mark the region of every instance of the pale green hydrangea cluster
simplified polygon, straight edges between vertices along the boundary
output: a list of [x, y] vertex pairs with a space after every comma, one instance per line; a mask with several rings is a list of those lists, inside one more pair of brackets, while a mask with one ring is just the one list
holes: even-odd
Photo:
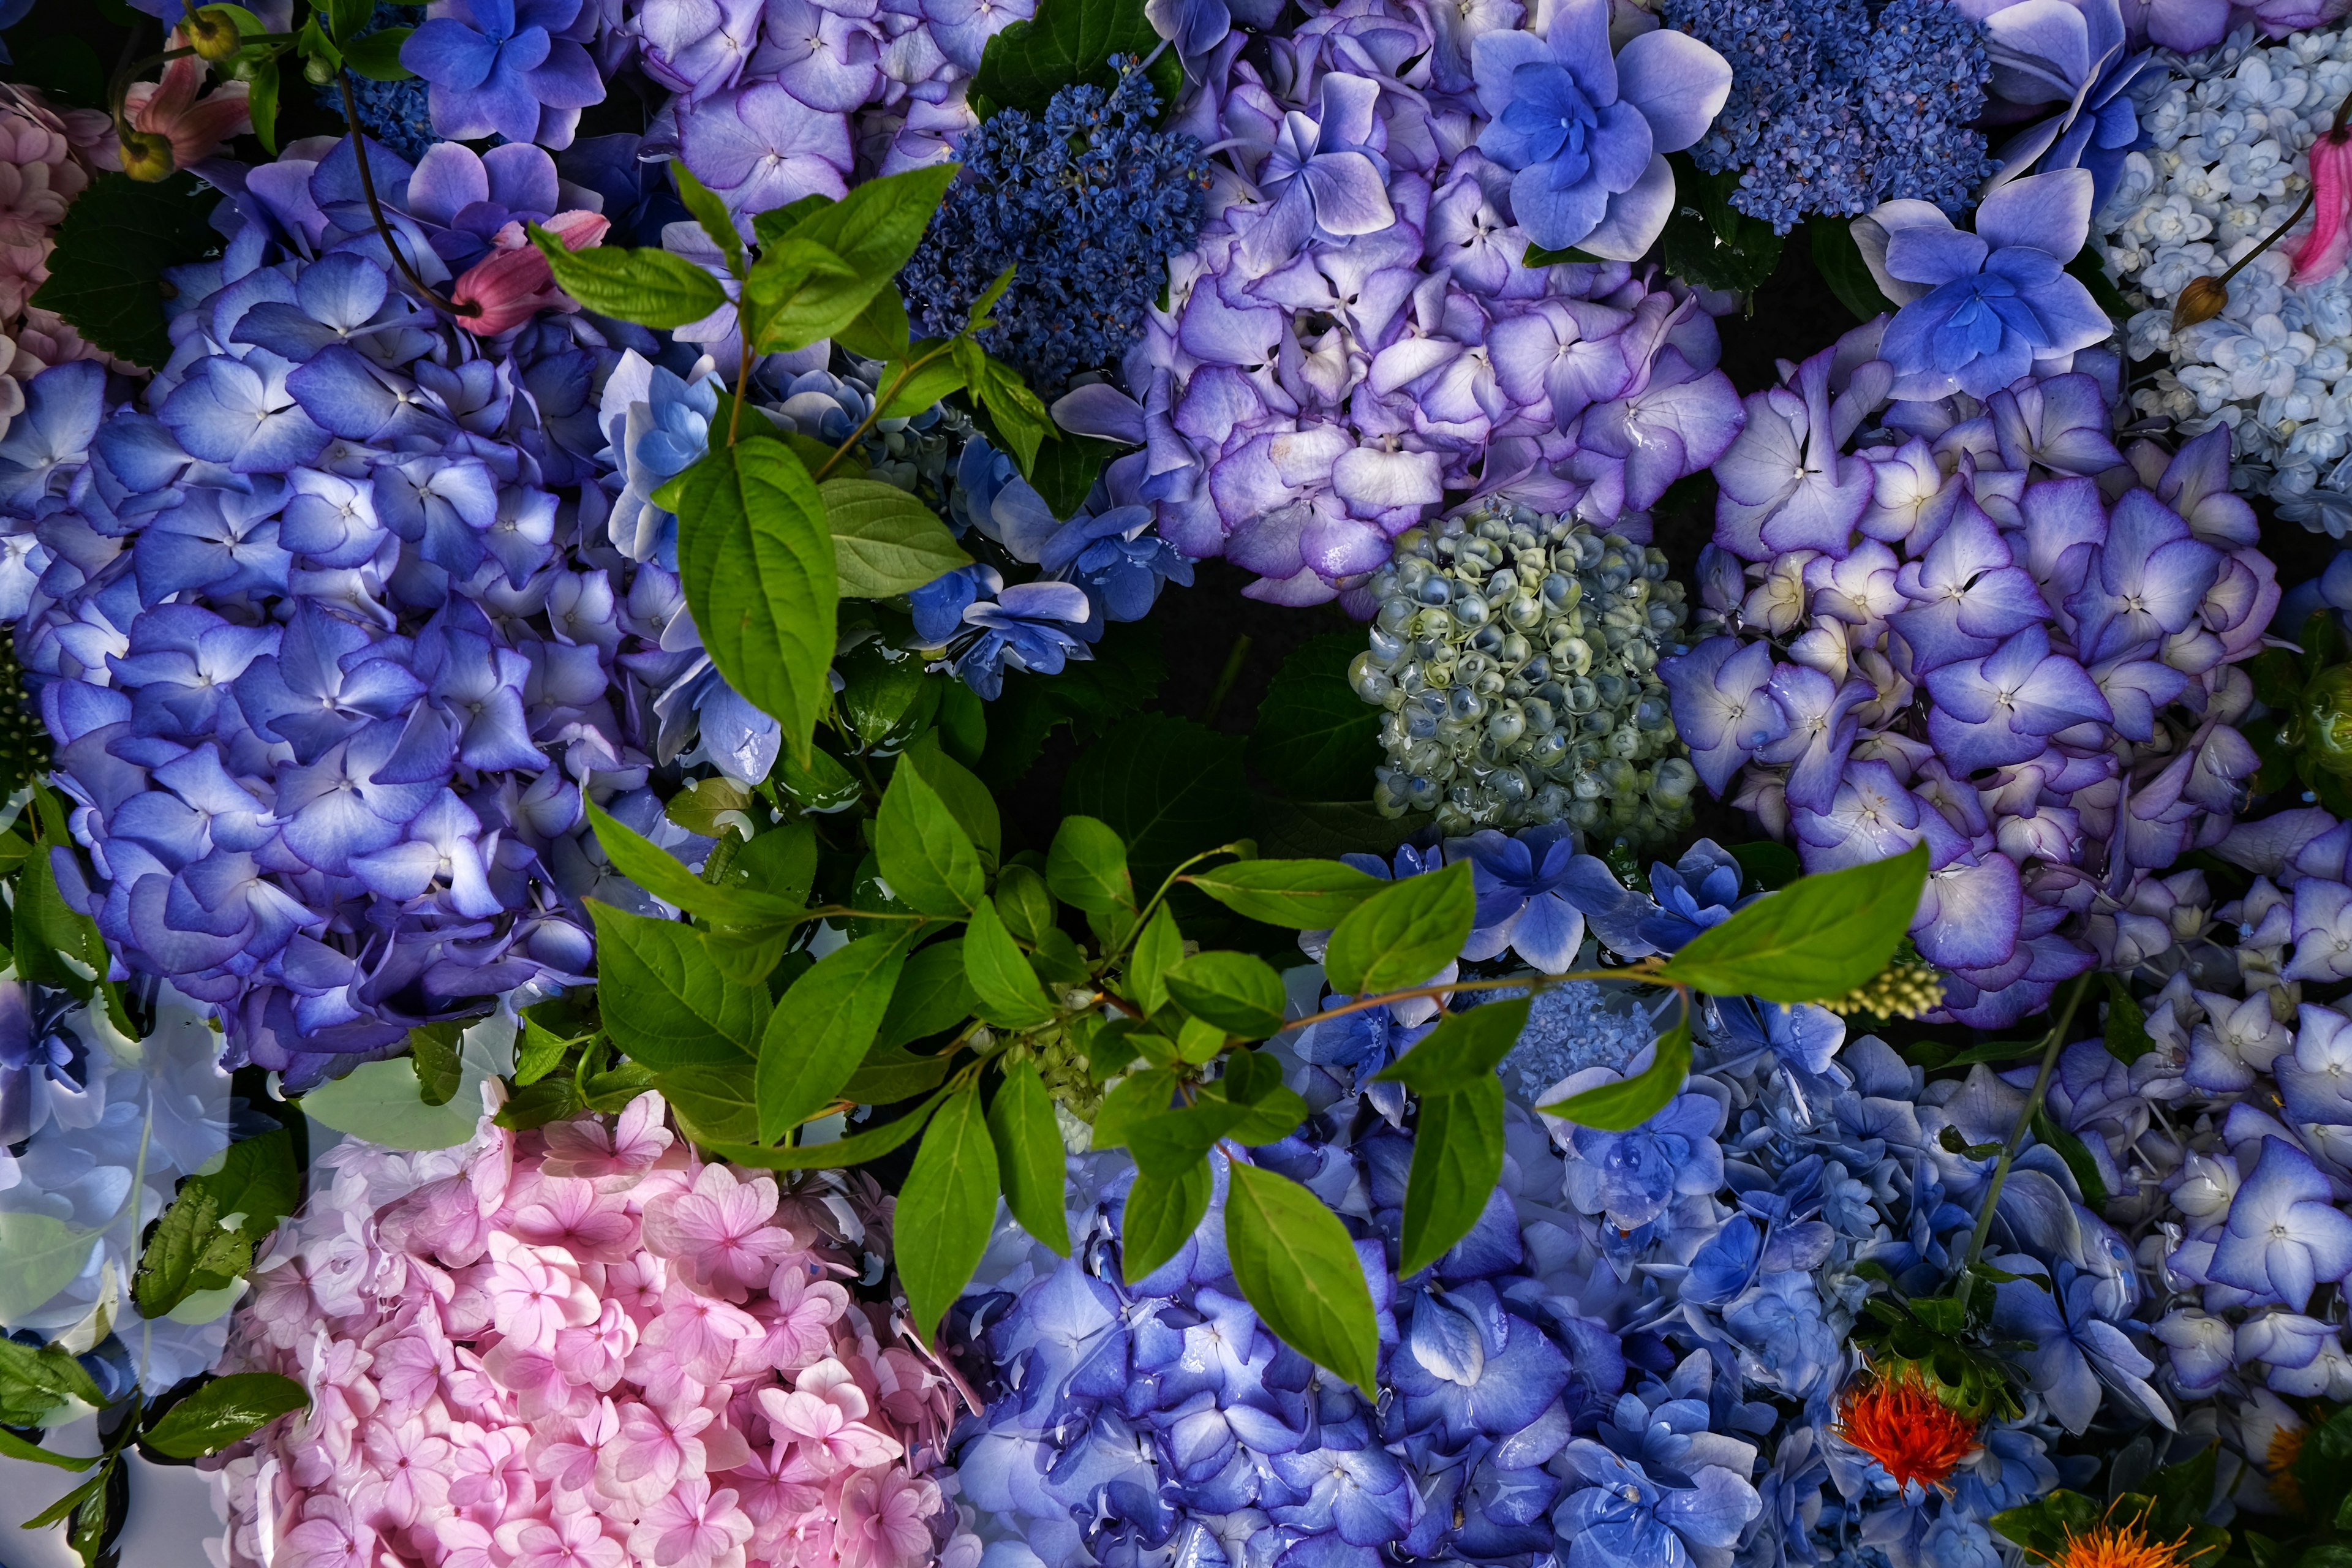
[[1376, 770], [1375, 805], [1387, 816], [1428, 810], [1445, 835], [1566, 822], [1602, 843], [1622, 840], [1634, 848], [1673, 838], [1689, 826], [1697, 776], [1679, 744], [1655, 666], [1662, 654], [1679, 650], [1686, 618], [1684, 586], [1670, 580], [1664, 554], [1569, 517], [1495, 501], [1482, 510], [1407, 531], [1368, 585], [1378, 605], [1367, 650], [1351, 663], [1350, 682], [1359, 696], [1387, 710], [1380, 732], [1387, 763]]

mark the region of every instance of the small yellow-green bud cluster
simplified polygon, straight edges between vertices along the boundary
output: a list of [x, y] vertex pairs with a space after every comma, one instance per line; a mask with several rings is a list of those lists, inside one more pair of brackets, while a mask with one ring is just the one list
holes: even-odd
[[1892, 962], [1880, 973], [1843, 997], [1821, 1004], [1830, 1011], [1844, 1016], [1885, 1019], [1916, 1019], [1942, 1005], [1946, 982], [1940, 971], [1919, 956], [1906, 938]]
[[1388, 817], [1426, 809], [1446, 835], [1565, 821], [1591, 835], [1643, 845], [1669, 840], [1690, 825], [1697, 776], [1679, 745], [1656, 665], [1662, 652], [1679, 651], [1686, 618], [1683, 586], [1669, 580], [1664, 554], [1567, 517], [1497, 501], [1479, 511], [1406, 531], [1369, 585], [1378, 605], [1368, 648], [1350, 667], [1349, 680], [1360, 698], [1388, 710], [1380, 732], [1388, 764], [1376, 769], [1375, 805]]

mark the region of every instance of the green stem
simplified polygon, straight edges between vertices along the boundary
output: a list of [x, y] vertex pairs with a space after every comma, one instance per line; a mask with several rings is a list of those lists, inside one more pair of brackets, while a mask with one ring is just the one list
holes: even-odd
[[[1670, 984], [1654, 980], [1655, 962], [1645, 960], [1639, 963], [1618, 968], [1568, 972], [1560, 974], [1532, 973], [1490, 979], [1445, 983], [1364, 996], [1285, 1024], [1285, 1032], [1371, 1008], [1415, 998], [1437, 998], [1457, 994], [1487, 990], [1518, 988], [1537, 992], [1573, 981], [1630, 981], [1645, 984]], [[1689, 989], [1676, 984], [1673, 988], [1683, 995], [1686, 1010], [1689, 1005]]]
[[2066, 1041], [2074, 1015], [2089, 990], [2094, 975], [2087, 973], [2073, 988], [2049, 1032], [2035, 1081], [1999, 1155], [1960, 1270], [1955, 1295], [1964, 1306], [1972, 1289], [1972, 1269], [1983, 1253], [2000, 1196], [2018, 1147], [2043, 1101], [2057, 1058]]
[[384, 218], [372, 174], [364, 136], [348, 72], [338, 70], [337, 78], [364, 195], [374, 226], [384, 241], [386, 248], [404, 279], [436, 310], [451, 319], [480, 313], [478, 306], [466, 310], [442, 298], [417, 275]]
[[1225, 844], [1198, 854], [1183, 861], [1168, 874], [1151, 898], [1139, 910], [1125, 939], [1106, 952], [1097, 968], [1097, 973], [1118, 960], [1139, 936], [1151, 915], [1188, 868], [1203, 860], [1223, 854], [1239, 854], [1239, 848], [1234, 844]]
[[814, 473], [813, 479], [820, 483], [877, 424], [882, 411], [919, 371], [950, 352], [955, 340], [950, 340], [921, 358], [909, 363], [893, 378], [887, 389], [878, 390], [869, 412], [846, 439], [841, 443]]
[[1253, 640], [1246, 632], [1236, 637], [1222, 671], [1210, 695], [1202, 721], [1203, 725], [1213, 725], [1236, 681], [1246, 660]]
[[739, 371], [734, 397], [729, 421], [728, 444], [731, 448], [738, 442], [742, 407], [748, 396], [752, 364], [748, 318], [749, 300], [745, 297], [746, 285], [739, 279], [738, 301], [739, 341]]

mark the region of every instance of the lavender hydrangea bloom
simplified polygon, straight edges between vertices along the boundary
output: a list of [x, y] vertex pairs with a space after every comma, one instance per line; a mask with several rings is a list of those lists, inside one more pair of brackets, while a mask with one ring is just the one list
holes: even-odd
[[1983, 399], [2032, 373], [2054, 374], [2070, 368], [2075, 353], [2104, 342], [2115, 330], [2084, 285], [2063, 270], [2086, 240], [2096, 181], [2085, 171], [2070, 168], [2018, 179], [1988, 195], [1976, 213], [1974, 234], [1957, 229], [1941, 211], [1919, 202], [1887, 202], [1854, 225], [1855, 238], [1883, 290], [1900, 306], [1880, 345], [1879, 354], [1895, 368], [1895, 396], [1923, 402], [1960, 391]]
[[429, 101], [435, 129], [445, 137], [462, 140], [494, 135], [558, 149], [570, 144], [581, 109], [604, 100], [604, 81], [580, 38], [594, 26], [598, 13], [577, 0], [434, 0], [427, 16], [402, 46], [402, 63], [429, 84]]

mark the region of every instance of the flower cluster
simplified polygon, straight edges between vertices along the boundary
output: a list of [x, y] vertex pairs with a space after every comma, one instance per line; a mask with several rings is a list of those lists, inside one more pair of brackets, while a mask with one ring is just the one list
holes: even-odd
[[2292, 216], [2310, 188], [2306, 160], [2352, 87], [2352, 30], [2337, 28], [2260, 45], [2242, 30], [2214, 52], [2182, 62], [2142, 110], [2153, 144], [2132, 155], [2099, 224], [2106, 262], [2136, 308], [2127, 333], [2133, 357], [2162, 361], [2151, 383], [2133, 394], [2133, 406], [2189, 433], [2227, 426], [2243, 486], [2271, 496], [2284, 517], [2342, 538], [2352, 526], [2352, 279], [2340, 268], [2314, 281], [2294, 284], [2285, 247], [2258, 255], [2228, 284], [2227, 301], [2216, 317], [2174, 331], [2171, 309], [2190, 282], [2220, 273]]
[[1222, 555], [1259, 576], [1250, 596], [1300, 605], [1330, 600], [1388, 559], [1394, 537], [1463, 497], [1505, 496], [1646, 542], [1644, 511], [1672, 481], [1719, 455], [1739, 419], [1713, 325], [1696, 298], [1619, 260], [1528, 267], [1531, 242], [1629, 258], [1645, 250], [1672, 202], [1672, 172], [1655, 150], [1687, 145], [1702, 133], [1727, 83], [1728, 67], [1687, 36], [1654, 31], [1609, 56], [1605, 0], [1557, 7], [1545, 37], [1521, 28], [1518, 5], [1430, 11], [1400, 0], [1353, 0], [1243, 52], [1238, 34], [1213, 51], [1179, 123], [1221, 151], [1200, 241], [1171, 265], [1168, 297], [1123, 368], [1130, 398], [1108, 386], [1077, 387], [1054, 408], [1064, 427], [1143, 447], [1141, 498], [1155, 506], [1160, 533], [1190, 558]]
[[979, 335], [981, 343], [1045, 396], [1059, 395], [1076, 374], [1112, 371], [1143, 331], [1143, 316], [1165, 279], [1168, 258], [1187, 247], [1200, 230], [1209, 177], [1197, 139], [1151, 129], [1161, 107], [1147, 74], [1116, 56], [1119, 79], [1111, 93], [1084, 83], [1058, 89], [1042, 117], [1003, 109], [956, 144], [961, 172], [900, 280], [913, 313], [931, 335], [950, 335], [1006, 268], [1016, 269], [1010, 286], [991, 310], [996, 324]]
[[570, 146], [583, 109], [604, 100], [604, 75], [591, 49], [606, 28], [605, 0], [432, 0], [425, 16], [402, 46], [401, 63], [427, 84], [427, 104], [432, 129], [441, 137], [464, 140], [490, 137], [560, 149]]
[[1890, 198], [1917, 199], [1957, 212], [1991, 169], [1982, 132], [1968, 128], [1982, 110], [1991, 67], [1980, 26], [1948, 0], [1893, 0], [1874, 16], [1862, 0], [1817, 6], [1790, 0], [1674, 0], [1664, 8], [1668, 24], [1712, 45], [1733, 64], [1732, 96], [1693, 156], [1706, 172], [1740, 174], [1730, 205], [1785, 234], [1807, 213], [1853, 216]]
[[90, 174], [66, 118], [47, 107], [35, 90], [12, 85], [0, 103], [0, 437], [25, 407], [25, 384], [52, 364], [83, 358], [112, 363], [53, 311], [30, 306], [32, 296], [47, 279], [57, 231], [71, 201], [89, 184]]
[[2113, 363], [2095, 355], [2072, 373], [2018, 382], [1987, 398], [1885, 404], [1898, 379], [1871, 326], [1795, 368], [1787, 385], [1750, 398], [1748, 427], [1722, 462], [1716, 541], [1701, 564], [1702, 619], [1717, 633], [1662, 667], [1679, 730], [1708, 788], [1723, 793], [1747, 766], [1737, 798], [1778, 836], [1792, 836], [1807, 869], [1825, 871], [1927, 843], [1934, 869], [1912, 930], [1921, 955], [1950, 974], [1945, 1014], [1990, 1026], [2038, 1011], [2059, 982], [2097, 963], [2128, 968], [2156, 945], [2132, 917], [2164, 891], [2155, 874], [2227, 833], [2257, 761], [2234, 724], [2251, 707], [2252, 687], [2236, 665], [2257, 650], [2279, 595], [2250, 507], [2230, 495], [2223, 437], [2200, 437], [2169, 458], [2148, 442], [2121, 455], [2110, 441]]
[[298, 1089], [357, 1054], [396, 1050], [414, 1023], [478, 1012], [517, 987], [566, 984], [591, 964], [584, 897], [601, 876], [581, 818], [583, 784], [648, 826], [659, 815], [645, 771], [693, 739], [692, 707], [656, 757], [634, 727], [676, 674], [699, 649], [666, 636], [683, 602], [674, 576], [601, 551], [599, 391], [635, 331], [573, 314], [535, 314], [523, 221], [593, 231], [593, 213], [554, 214], [560, 188], [548, 153], [519, 143], [478, 155], [445, 142], [414, 168], [378, 148], [371, 161], [411, 263], [485, 307], [459, 331], [399, 289], [365, 215], [348, 139], [250, 172], [240, 230], [224, 258], [178, 273], [173, 355], [139, 406], [107, 407], [97, 365], [60, 365], [39, 377], [0, 452], [0, 498], [12, 536], [0, 617], [14, 621], [96, 878], [68, 894], [96, 919], [119, 964], [163, 976], [220, 1010], [236, 1063], [279, 1068]]
[[1397, 559], [1374, 573], [1368, 588], [1377, 604], [1369, 648], [1349, 669], [1357, 695], [1387, 710], [1380, 735], [1389, 764], [1377, 770], [1374, 800], [1385, 816], [1432, 810], [1443, 834], [1565, 821], [1581, 831], [1644, 846], [1671, 839], [1687, 823], [1697, 774], [1677, 752], [1664, 687], [1655, 673], [1660, 653], [1679, 653], [1685, 615], [1681, 584], [1667, 581], [1664, 555], [1564, 517], [1490, 503], [1485, 510], [1407, 531], [1397, 542]]
[[837, 1240], [844, 1219], [879, 1224], [876, 1206], [778, 1190], [776, 1180], [701, 1162], [667, 1129], [661, 1099], [647, 1093], [614, 1119], [584, 1117], [518, 1136], [484, 1119], [471, 1144], [413, 1156], [347, 1141], [316, 1159], [320, 1180], [305, 1214], [281, 1229], [236, 1322], [226, 1365], [294, 1377], [311, 1397], [299, 1421], [275, 1426], [219, 1461], [230, 1508], [226, 1561], [234, 1568], [375, 1562], [380, 1552], [427, 1564], [772, 1565], [912, 1568], [933, 1562], [952, 1516], [931, 1468], [950, 1410], [946, 1379], [850, 1290], [861, 1269]]
[[99, 1324], [86, 1364], [110, 1395], [161, 1392], [206, 1369], [223, 1350], [235, 1289], [188, 1302], [163, 1319], [144, 1319], [129, 1295], [150, 1225], [171, 1201], [176, 1181], [214, 1164], [231, 1141], [230, 1083], [217, 1063], [218, 1043], [202, 1007], [166, 986], [157, 995], [152, 1027], [134, 1044], [102, 1014], [62, 991], [11, 978], [0, 981], [0, 1232], [8, 1237], [11, 1272], [0, 1329], [36, 1333], [41, 1341], [72, 1338], [83, 1325]]
[[[1935, 1081], [1825, 1010], [1721, 998], [1699, 1012], [1696, 1070], [1671, 1102], [1641, 1126], [1616, 1133], [1551, 1121], [1527, 1108], [1643, 1068], [1656, 1023], [1627, 997], [1582, 981], [1543, 990], [1504, 1072], [1507, 1145], [1501, 1184], [1470, 1235], [1426, 1272], [1397, 1277], [1398, 1224], [1410, 1154], [1403, 1090], [1371, 1078], [1427, 1031], [1440, 1004], [1420, 1000], [1317, 1024], [1276, 1052], [1313, 1113], [1297, 1134], [1248, 1156], [1313, 1188], [1349, 1225], [1381, 1320], [1376, 1400], [1329, 1381], [1270, 1336], [1233, 1286], [1222, 1233], [1223, 1163], [1202, 1231], [1147, 1279], [1126, 1278], [1117, 1237], [1130, 1180], [1112, 1155], [1073, 1160], [1072, 1258], [1058, 1259], [1007, 1225], [956, 1313], [985, 1406], [953, 1436], [961, 1480], [992, 1562], [1115, 1563], [1151, 1554], [1202, 1562], [1428, 1560], [1773, 1565], [1872, 1558], [1905, 1567], [1997, 1561], [1990, 1518], [2060, 1483], [2059, 1441], [2097, 1427], [2104, 1444], [2178, 1418], [2153, 1384], [2140, 1274], [2129, 1246], [2091, 1210], [2057, 1149], [2026, 1140], [1995, 1196], [1986, 1145], [2011, 1137], [2032, 1070]], [[1631, 892], [1560, 828], [1480, 833], [1443, 851], [1472, 860], [1481, 903], [1463, 970], [1517, 956], [1555, 972], [1597, 940], [1623, 957], [1673, 950], [1742, 902], [1738, 863], [1706, 841]], [[1956, 1406], [1916, 1371], [1869, 1363], [1850, 1340], [1874, 1291], [1932, 1294], [1960, 1268], [1987, 1203], [1984, 1257], [2005, 1275], [1993, 1310], [1998, 1339], [2021, 1343], [2006, 1412]], [[1441, 851], [1406, 848], [1394, 875], [1433, 869]]]

